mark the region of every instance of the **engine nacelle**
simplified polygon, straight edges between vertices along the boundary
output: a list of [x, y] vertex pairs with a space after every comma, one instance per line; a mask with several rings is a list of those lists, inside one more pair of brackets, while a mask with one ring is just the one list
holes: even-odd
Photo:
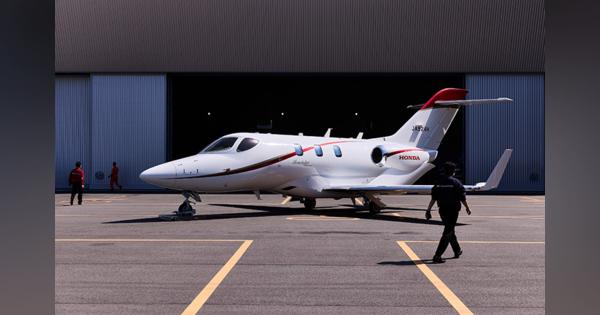
[[374, 148], [371, 154], [372, 162], [378, 165], [385, 166], [407, 172], [411, 172], [415, 170], [425, 163], [433, 161], [437, 155], [437, 151], [431, 151], [431, 152], [416, 148], [406, 148], [390, 147], [383, 145], [381, 145]]

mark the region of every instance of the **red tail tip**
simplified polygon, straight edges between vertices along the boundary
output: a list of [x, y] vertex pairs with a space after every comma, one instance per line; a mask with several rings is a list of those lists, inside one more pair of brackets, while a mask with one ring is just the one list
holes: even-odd
[[424, 104], [421, 108], [422, 109], [433, 107], [436, 101], [443, 100], [464, 100], [468, 91], [464, 89], [458, 88], [445, 88], [439, 91]]

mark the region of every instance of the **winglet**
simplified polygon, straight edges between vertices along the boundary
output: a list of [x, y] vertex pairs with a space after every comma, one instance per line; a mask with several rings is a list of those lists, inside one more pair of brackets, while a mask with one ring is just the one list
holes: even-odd
[[503, 175], [511, 156], [513, 149], [506, 149], [503, 153], [490, 175], [485, 183], [479, 183], [475, 185], [476, 190], [483, 191], [491, 190], [497, 188]]

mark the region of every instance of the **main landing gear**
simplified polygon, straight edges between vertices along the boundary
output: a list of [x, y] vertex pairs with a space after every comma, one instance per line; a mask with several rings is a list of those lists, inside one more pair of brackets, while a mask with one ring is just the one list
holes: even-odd
[[358, 206], [356, 205], [362, 206], [367, 209], [368, 209], [370, 214], [373, 215], [379, 214], [386, 206], [380, 199], [374, 196], [369, 197], [365, 196], [361, 198], [359, 198], [355, 197], [350, 199], [352, 200], [354, 206]]
[[[159, 219], [168, 221], [181, 220], [188, 220], [193, 218], [197, 211], [191, 206], [197, 202], [201, 202], [201, 198], [198, 194], [194, 192], [190, 192], [186, 191], [181, 194], [186, 198], [180, 206], [179, 206], [177, 211], [172, 211], [174, 213], [170, 214], [159, 215]], [[192, 197], [193, 201], [189, 199]]]
[[365, 205], [371, 215], [375, 215], [380, 213], [383, 208], [375, 202], [372, 201], [368, 199], [366, 199], [366, 203]]
[[313, 210], [315, 208], [316, 204], [316, 199], [314, 198], [304, 198], [300, 201], [304, 204], [305, 209], [309, 210]]

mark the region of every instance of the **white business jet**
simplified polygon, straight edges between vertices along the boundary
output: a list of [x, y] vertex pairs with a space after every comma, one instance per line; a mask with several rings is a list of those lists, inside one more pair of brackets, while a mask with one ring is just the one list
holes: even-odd
[[[195, 155], [158, 165], [142, 172], [139, 178], [148, 183], [165, 188], [181, 191], [185, 198], [175, 215], [185, 217], [194, 216], [191, 199], [200, 202], [199, 194], [244, 191], [254, 191], [260, 200], [260, 191], [279, 193], [285, 197], [284, 203], [294, 199], [302, 202], [307, 209], [314, 209], [317, 198], [351, 198], [354, 204], [364, 205], [372, 213], [377, 213], [386, 206], [378, 195], [414, 193], [429, 194], [434, 185], [412, 185], [424, 174], [435, 167], [432, 163], [436, 158], [439, 145], [461, 106], [503, 102], [512, 102], [509, 98], [465, 100], [467, 90], [455, 88], [447, 88], [439, 91], [425, 104], [408, 106], [419, 109], [394, 135], [378, 138], [362, 139], [362, 133], [355, 138], [334, 138], [329, 136], [330, 130], [322, 137], [252, 133], [236, 133], [227, 135], [215, 141]], [[506, 149], [486, 182], [465, 186], [466, 191], [484, 191], [497, 188], [512, 153], [512, 149]]]

